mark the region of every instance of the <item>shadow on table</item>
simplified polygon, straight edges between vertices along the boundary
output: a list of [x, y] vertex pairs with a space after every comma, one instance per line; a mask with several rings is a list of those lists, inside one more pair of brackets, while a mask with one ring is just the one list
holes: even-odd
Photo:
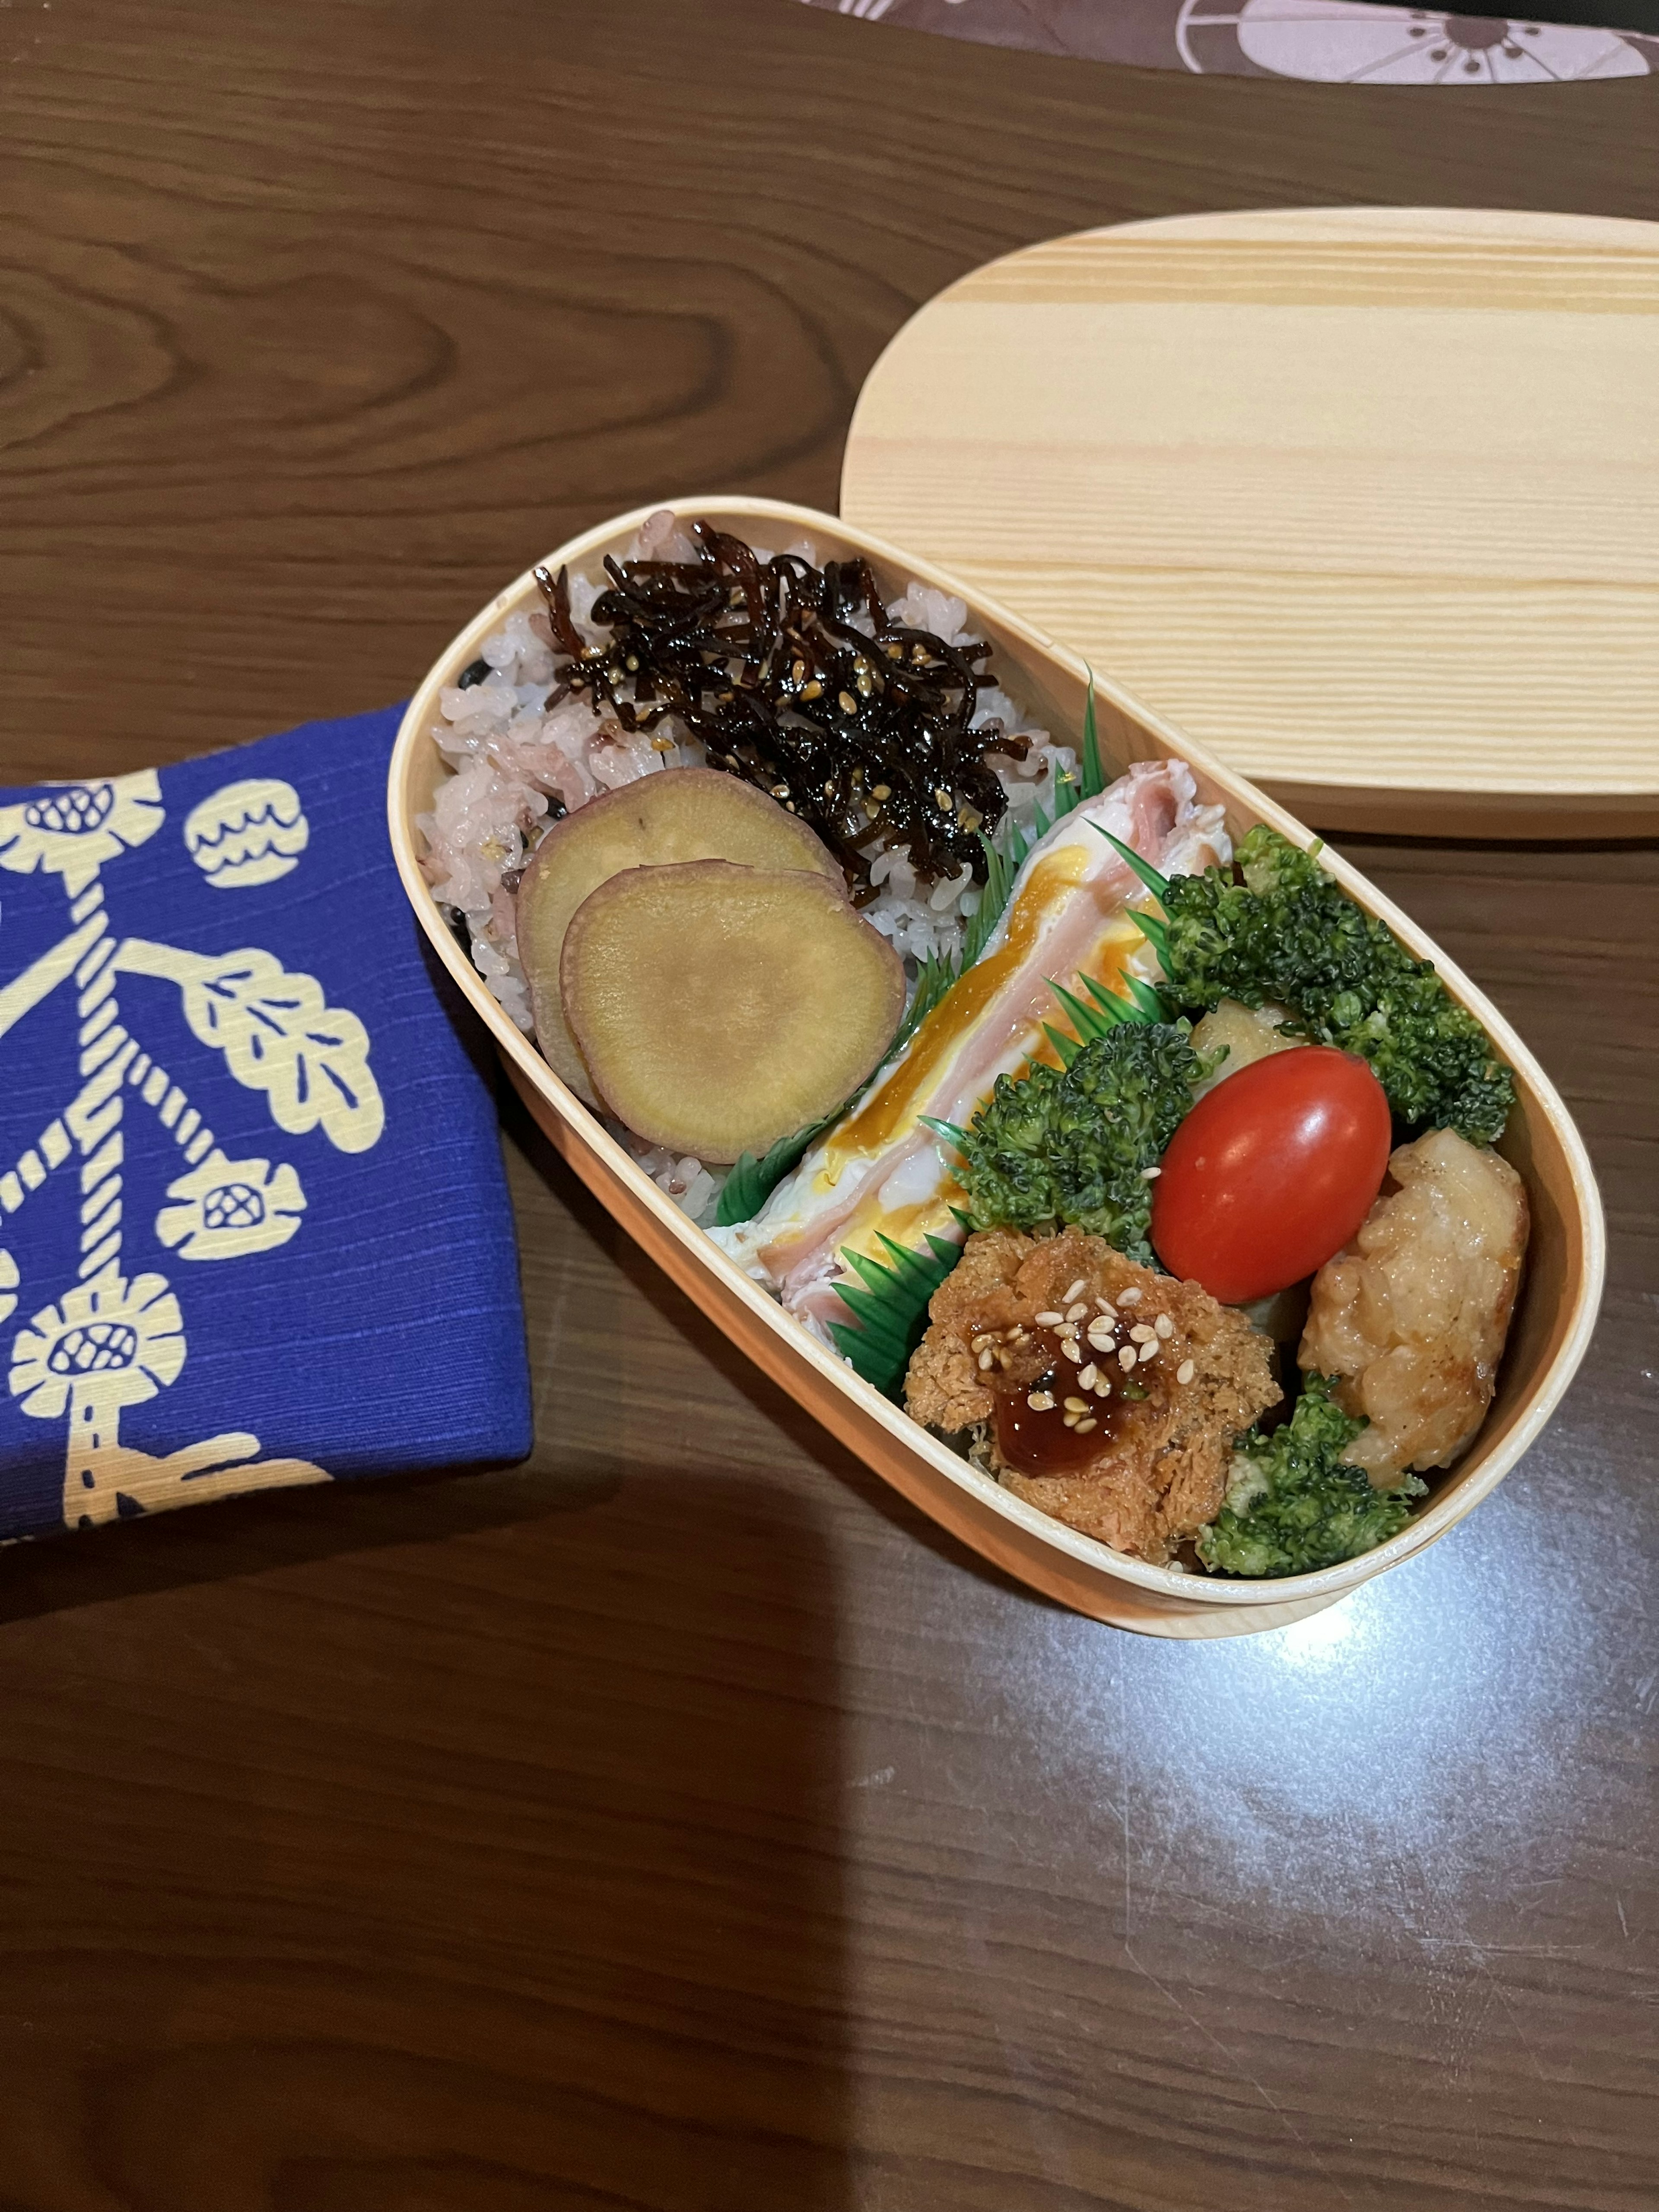
[[[14, 1551], [0, 1579], [0, 1864], [19, 1870], [15, 1911], [42, 1938], [9, 1981], [0, 2029], [0, 2197], [27, 2212], [122, 2203], [198, 2212], [842, 2212], [848, 2196], [836, 1587], [822, 1508], [782, 1478], [738, 1391], [704, 1387], [705, 1358], [744, 1386], [748, 1368], [544, 1152], [514, 1167], [538, 1387], [538, 1453], [526, 1467], [272, 1493]], [[836, 1449], [755, 1376], [800, 1443]]]
[[[970, 1550], [887, 1484], [723, 1334], [720, 1328], [611, 1217], [533, 1122], [505, 1082], [500, 1097], [509, 1170], [518, 1213], [532, 1338], [532, 1362], [539, 1370], [544, 1363], [533, 1358], [537, 1310], [556, 1302], [538, 1276], [542, 1269], [536, 1247], [536, 1210], [549, 1202], [557, 1206], [559, 1219], [621, 1277], [651, 1310], [658, 1324], [694, 1355], [699, 1381], [712, 1369], [732, 1401], [740, 1401], [801, 1462], [810, 1462], [903, 1535], [977, 1580], [1046, 1610], [1062, 1610]], [[585, 1462], [591, 1480], [603, 1480], [604, 1455], [590, 1452]], [[581, 1395], [581, 1384], [566, 1377], [562, 1385], [571, 1395]], [[737, 1443], [752, 1450], [753, 1428]]]
[[9, 1981], [0, 2044], [0, 2195], [21, 2208], [151, 2203], [173, 2212], [241, 2212], [278, 2202], [312, 2212], [581, 2212], [624, 2205], [669, 2212], [837, 2212], [848, 2203], [834, 1589], [811, 1510], [766, 1481], [657, 1465], [640, 1468], [583, 1510], [543, 1513], [445, 1547], [307, 1565], [223, 1590], [186, 1585], [110, 1613], [112, 1650], [85, 1609], [9, 1624], [0, 1644], [11, 1688], [0, 1735], [0, 1860], [20, 1871], [14, 1905], [37, 1936]]
[[550, 1498], [545, 1480], [530, 1466], [452, 1469], [352, 1480], [293, 1490], [273, 1490], [144, 1518], [125, 1519], [89, 1531], [57, 1533], [10, 1547], [0, 1557], [0, 1626], [93, 1605], [167, 1592], [388, 1547], [441, 1541], [586, 1506], [615, 1486], [608, 1472], [596, 1468], [575, 1474]]

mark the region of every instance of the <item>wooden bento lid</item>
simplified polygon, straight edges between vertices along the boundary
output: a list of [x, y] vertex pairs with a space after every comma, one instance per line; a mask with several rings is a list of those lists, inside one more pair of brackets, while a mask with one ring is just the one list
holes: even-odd
[[1415, 209], [1329, 209], [1175, 217], [1086, 232], [1037, 245], [975, 271], [924, 307], [896, 337], [866, 380], [846, 449], [841, 502], [846, 519], [951, 568], [1080, 653], [1319, 828], [1514, 836], [1641, 836], [1659, 827], [1659, 224], [1553, 215]]

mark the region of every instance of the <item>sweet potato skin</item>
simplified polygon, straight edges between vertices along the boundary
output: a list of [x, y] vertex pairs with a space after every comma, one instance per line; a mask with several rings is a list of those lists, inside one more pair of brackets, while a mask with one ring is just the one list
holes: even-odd
[[569, 921], [586, 896], [609, 877], [630, 867], [717, 858], [756, 867], [812, 872], [844, 888], [841, 866], [812, 831], [764, 793], [720, 770], [689, 768], [664, 770], [592, 798], [548, 829], [525, 872], [516, 897], [518, 945], [530, 990], [538, 1046], [561, 1078], [590, 1106], [599, 1103], [598, 1093], [562, 1011], [558, 958]]

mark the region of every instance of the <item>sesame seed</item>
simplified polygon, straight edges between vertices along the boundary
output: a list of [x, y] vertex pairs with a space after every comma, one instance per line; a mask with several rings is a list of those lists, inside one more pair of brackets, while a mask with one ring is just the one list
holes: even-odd
[[994, 1363], [995, 1355], [992, 1350], [987, 1349], [979, 1352], [977, 1363], [978, 1368], [981, 1371], [988, 1371], [992, 1368]]
[[1152, 1327], [1144, 1323], [1138, 1323], [1130, 1329], [1129, 1335], [1132, 1341], [1138, 1344], [1145, 1344], [1153, 1340], [1156, 1332]]
[[1194, 1378], [1195, 1371], [1195, 1363], [1190, 1358], [1182, 1363], [1176, 1371], [1176, 1382], [1182, 1385], [1190, 1384]]
[[1069, 1430], [1074, 1430], [1079, 1426], [1079, 1416], [1073, 1413], [1066, 1413], [1063, 1416], [1063, 1425]]
[[1168, 1314], [1161, 1313], [1155, 1317], [1154, 1327], [1158, 1338], [1166, 1341], [1172, 1338], [1174, 1332], [1174, 1324]]
[[1040, 1326], [1051, 1327], [1059, 1325], [1065, 1319], [1061, 1312], [1055, 1310], [1044, 1310], [1037, 1313], [1035, 1317], [1036, 1324]]
[[1119, 1356], [1120, 1364], [1126, 1372], [1136, 1365], [1137, 1355], [1134, 1346], [1126, 1344], [1120, 1348]]
[[1087, 1340], [1091, 1348], [1098, 1352], [1109, 1353], [1115, 1349], [1115, 1340], [1109, 1326], [1096, 1325], [1088, 1331]]
[[872, 797], [878, 801], [884, 802], [891, 796], [890, 787], [884, 782], [872, 787]]
[[1075, 1431], [1079, 1435], [1085, 1435], [1097, 1428], [1098, 1423], [1094, 1417], [1077, 1420]]
[[1097, 1370], [1094, 1363], [1091, 1362], [1079, 1370], [1077, 1380], [1080, 1388], [1091, 1389], [1097, 1376]]
[[1065, 1318], [1067, 1322], [1074, 1324], [1082, 1321], [1087, 1314], [1088, 1310], [1086, 1304], [1081, 1302], [1077, 1302], [1071, 1304], [1067, 1309]]
[[1109, 1396], [1112, 1386], [1109, 1378], [1103, 1374], [1099, 1374], [1093, 1387], [1094, 1394], [1097, 1397], [1103, 1398]]
[[993, 1354], [1000, 1369], [1006, 1370], [1010, 1366], [1010, 1354], [1006, 1351], [999, 1349]]
[[1120, 1306], [1133, 1305], [1140, 1302], [1143, 1294], [1141, 1289], [1136, 1285], [1118, 1293], [1117, 1303]]
[[1115, 1309], [1109, 1299], [1103, 1296], [1097, 1296], [1095, 1303], [1099, 1312], [1109, 1318], [1115, 1318]]
[[856, 713], [858, 703], [852, 693], [843, 690], [838, 694], [838, 704], [844, 714], [852, 714]]
[[1139, 1349], [1139, 1358], [1141, 1364], [1145, 1364], [1158, 1356], [1160, 1347], [1155, 1338], [1152, 1341], [1142, 1345]]
[[1077, 1278], [1063, 1295], [1061, 1303], [1068, 1306], [1082, 1294], [1086, 1287], [1086, 1278]]
[[815, 680], [805, 685], [800, 695], [805, 701], [813, 701], [822, 695], [823, 686], [820, 682]]
[[1052, 1395], [1037, 1390], [1028, 1395], [1026, 1402], [1030, 1410], [1040, 1413], [1054, 1410], [1055, 1401]]
[[1074, 1339], [1062, 1339], [1060, 1346], [1065, 1358], [1073, 1364], [1080, 1364], [1083, 1357], [1081, 1350]]
[[1080, 1414], [1089, 1410], [1086, 1401], [1079, 1396], [1069, 1395], [1062, 1402], [1066, 1412], [1076, 1414]]
[[1161, 1174], [1161, 1168], [1155, 1165], [1143, 1169], [1140, 1172], [1141, 1179], [1149, 1182], [1158, 1179]]

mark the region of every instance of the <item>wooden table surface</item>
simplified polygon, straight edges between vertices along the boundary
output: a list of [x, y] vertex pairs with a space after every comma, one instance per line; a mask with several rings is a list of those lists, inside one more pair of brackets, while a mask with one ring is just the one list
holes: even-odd
[[[1428, 1556], [1301, 1629], [1216, 1648], [1141, 1642], [1046, 1607], [957, 1553], [752, 1376], [509, 1117], [538, 1399], [537, 1455], [517, 1471], [257, 1499], [11, 1552], [0, 1565], [0, 2204], [8, 2212], [1035, 2212], [1647, 2211], [1659, 2198], [1653, 2059], [1659, 1973], [1651, 1723], [1659, 1668], [1645, 1607], [1653, 1522], [1658, 866], [1653, 849], [1369, 845], [1363, 859], [1517, 1020], [1577, 1112], [1604, 1181], [1614, 1260], [1601, 1334], [1558, 1422], [1494, 1500]], [[1631, 84], [1452, 96], [1116, 71], [912, 36], [772, 0], [15, 1], [4, 15], [1, 775], [121, 770], [404, 695], [461, 619], [533, 555], [608, 513], [675, 489], [744, 489], [831, 504], [850, 405], [874, 354], [921, 300], [989, 254], [1086, 223], [1211, 207], [1411, 199], [1659, 216], [1659, 109]]]

